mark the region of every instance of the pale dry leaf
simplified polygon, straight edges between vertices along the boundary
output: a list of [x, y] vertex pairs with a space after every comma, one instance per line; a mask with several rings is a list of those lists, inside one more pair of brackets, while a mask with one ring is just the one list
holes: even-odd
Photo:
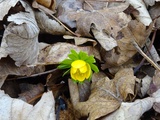
[[[156, 63], [160, 61], [160, 57], [154, 45], [152, 45], [150, 49], [150, 54], [148, 56]], [[147, 39], [146, 46], [150, 46], [151, 42], [150, 39]], [[149, 50], [145, 47], [144, 51], [147, 52]]]
[[13, 8], [17, 3], [17, 2], [21, 0], [0, 0], [0, 10], [1, 8], [0, 13], [0, 21], [2, 21], [5, 15], [9, 13], [8, 12], [12, 6]]
[[67, 33], [64, 27], [58, 23], [58, 22], [54, 20], [49, 18], [44, 12], [40, 11], [35, 11], [35, 17], [38, 25], [41, 31], [42, 32], [49, 33], [55, 35], [60, 35], [67, 34]]
[[76, 37], [68, 35], [64, 35], [63, 38], [66, 39], [74, 39], [75, 43], [75, 45], [81, 45], [87, 42], [91, 42], [93, 45], [94, 46], [98, 45], [96, 44], [98, 43], [94, 40], [89, 38], [80, 37]]
[[115, 75], [114, 80], [113, 80], [116, 86], [117, 94], [120, 94], [116, 96], [120, 97], [119, 96], [124, 100], [122, 101], [131, 100], [132, 100], [134, 96], [134, 92], [136, 77], [134, 75], [133, 69], [131, 68], [123, 68], [119, 70]]
[[[121, 35], [121, 37], [118, 41], [117, 39], [118, 46], [114, 49], [110, 51], [106, 52], [101, 52], [102, 54], [103, 59], [107, 62], [106, 63], [105, 67], [109, 68], [115, 66], [119, 66], [123, 64], [132, 58], [137, 52], [135, 48], [132, 44], [131, 40], [132, 40], [134, 35], [135, 39], [136, 37], [136, 41], [140, 47], [143, 47], [146, 41], [145, 41], [148, 36], [152, 30], [150, 26], [147, 30], [146, 27], [142, 23], [135, 20], [133, 20], [127, 25], [129, 26], [125, 28], [120, 31]], [[130, 35], [128, 29], [130, 29], [133, 35]]]
[[89, 118], [90, 120], [94, 120], [105, 115], [110, 113], [114, 111], [119, 107], [121, 102], [115, 97], [116, 95], [116, 91], [115, 86], [111, 80], [108, 79], [110, 78], [105, 77], [103, 80], [103, 78], [95, 83], [94, 86], [95, 87], [91, 89], [91, 95], [90, 95], [88, 100], [84, 102], [79, 102], [79, 97], [78, 88], [77, 84], [73, 83], [73, 81], [69, 80], [69, 86], [72, 103], [76, 112], [75, 114], [77, 118], [83, 117], [84, 116], [88, 116], [89, 113]]
[[58, 7], [57, 10], [57, 15], [58, 19], [69, 26], [69, 27], [74, 28], [76, 27], [76, 23], [75, 21], [70, 19], [69, 16], [70, 15], [74, 14], [76, 11], [82, 9], [82, 1], [84, 0], [64, 0], [62, 1], [61, 1], [57, 7]]
[[[6, 54], [3, 57], [5, 57], [8, 55], [14, 60], [16, 65], [18, 66], [25, 65], [30, 65], [35, 63], [37, 59], [38, 53], [38, 39], [39, 29], [37, 25], [36, 21], [34, 17], [34, 14], [31, 8], [28, 4], [23, 1], [21, 1], [22, 4], [26, 11], [27, 12], [23, 12], [17, 13], [8, 17], [8, 21], [11, 22], [7, 27], [4, 32], [4, 34], [2, 40], [0, 51], [2, 51], [3, 54]], [[1, 57], [2, 57], [2, 55], [0, 55]]]
[[132, 102], [128, 103], [130, 102], [122, 102], [122, 103], [119, 109], [114, 112], [111, 114], [103, 118], [102, 120], [139, 120], [139, 119], [142, 115], [144, 113], [152, 108], [154, 103], [156, 103], [154, 102], [160, 103], [160, 89], [158, 90], [154, 93], [153, 93], [151, 97], [143, 98], [145, 99], [139, 99], [141, 100], [137, 99], [136, 101]]
[[144, 3], [143, 0], [133, 0], [135, 1], [131, 0], [125, 0], [128, 2], [137, 10], [139, 11], [139, 14], [134, 16], [138, 19], [136, 20], [138, 20], [144, 24], [145, 26], [149, 26], [152, 21], [152, 20]]
[[29, 75], [27, 76], [31, 75], [36, 67], [35, 68], [33, 67], [29, 67], [25, 66], [17, 67], [14, 63], [14, 61], [8, 58], [7, 59], [5, 58], [6, 59], [1, 59], [0, 62], [0, 75], [19, 75], [20, 76]]
[[117, 43], [115, 39], [105, 33], [106, 32], [95, 30], [97, 29], [92, 29], [93, 34], [94, 36], [103, 48], [107, 51], [111, 50], [118, 45], [117, 44]]
[[[136, 77], [133, 74], [133, 70], [130, 68], [126, 68], [118, 71], [118, 73], [116, 74], [114, 79], [110, 80], [107, 76], [100, 78], [98, 77], [103, 76], [105, 75], [103, 73], [95, 75], [94, 76], [91, 86], [91, 93], [87, 101], [83, 102], [80, 102], [79, 99], [79, 94], [78, 92], [79, 90], [76, 84], [69, 80], [69, 85], [71, 98], [74, 108], [76, 111], [77, 118], [78, 117], [87, 116], [89, 113], [89, 118], [90, 120], [94, 120], [98, 118], [108, 114], [116, 110], [120, 105], [123, 100], [127, 100], [126, 99], [129, 95], [130, 94], [134, 95], [134, 91], [135, 81]], [[98, 79], [100, 80], [96, 80], [96, 78]]]
[[1, 108], [0, 115], [0, 119], [3, 120], [10, 120], [8, 119], [17, 120], [50, 120], [55, 120], [55, 115], [54, 104], [55, 104], [52, 92], [50, 92], [44, 93], [40, 101], [34, 106], [31, 105], [21, 100], [12, 98], [10, 97], [6, 94], [4, 94], [4, 91], [0, 91], [0, 104], [1, 102], [0, 110]]
[[47, 8], [53, 10], [51, 11], [55, 12], [56, 6], [56, 0], [36, 0], [36, 2], [42, 5]]
[[144, 0], [144, 2], [146, 5], [147, 6], [151, 6], [155, 5], [155, 0]]
[[139, 89], [141, 89], [141, 96], [144, 97], [147, 93], [150, 87], [150, 86], [152, 79], [150, 76], [146, 75], [142, 80], [142, 85], [140, 86], [143, 86]]
[[81, 34], [79, 35], [91, 37], [90, 31], [92, 23], [95, 27], [98, 31], [105, 30], [109, 36], [113, 36], [115, 38], [117, 37], [118, 33], [123, 27], [127, 26], [127, 25], [130, 20], [130, 16], [129, 18], [125, 17], [124, 18], [120, 15], [124, 14], [123, 12], [128, 6], [128, 4], [123, 4], [123, 5], [116, 7], [111, 8], [107, 8], [100, 10], [94, 10], [90, 12], [88, 11], [80, 11], [69, 16], [71, 20], [76, 20], [77, 26], [77, 28], [76, 33]]
[[122, 103], [119, 109], [109, 115], [102, 119], [103, 120], [139, 120], [139, 119], [142, 115], [144, 113], [150, 109], [152, 108], [154, 102], [154, 98], [148, 97], [149, 98], [140, 99], [142, 100], [137, 100], [134, 102], [129, 103], [125, 102], [122, 102]]
[[100, 54], [99, 54], [98, 50], [97, 50], [94, 48], [90, 46], [81, 47], [67, 43], [62, 43], [58, 42], [58, 43], [51, 45], [46, 48], [48, 50], [43, 49], [41, 52], [42, 55], [44, 51], [46, 53], [43, 55], [48, 55], [46, 56], [41, 56], [39, 60], [41, 63], [48, 64], [58, 64], [69, 56], [67, 55], [69, 54], [71, 49], [73, 49], [77, 51], [77, 52], [82, 51], [86, 52], [90, 55], [94, 55], [94, 57], [100, 60], [101, 60]]
[[160, 71], [156, 70], [154, 75], [153, 78], [153, 84], [158, 88], [156, 89], [160, 89]]
[[[155, 24], [156, 29], [157, 28], [160, 28], [160, 16], [159, 18], [160, 15], [160, 11], [159, 13], [160, 9], [160, 3], [158, 3], [156, 4], [150, 8], [149, 12], [152, 19], [156, 19], [155, 18], [157, 19]], [[157, 18], [157, 17], [158, 17], [158, 18]]]

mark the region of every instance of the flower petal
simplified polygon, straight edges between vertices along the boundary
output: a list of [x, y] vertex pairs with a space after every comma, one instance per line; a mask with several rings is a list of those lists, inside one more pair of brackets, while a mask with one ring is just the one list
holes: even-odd
[[88, 70], [86, 65], [84, 66], [80, 68], [79, 67], [80, 73], [84, 73], [88, 71], [86, 70]]
[[76, 61], [72, 62], [71, 66], [75, 68], [80, 68], [86, 65], [86, 62], [82, 60], [74, 60]]
[[86, 75], [86, 79], [88, 79], [91, 75], [91, 71], [92, 73], [90, 65], [88, 63], [86, 64], [88, 72], [87, 70]]

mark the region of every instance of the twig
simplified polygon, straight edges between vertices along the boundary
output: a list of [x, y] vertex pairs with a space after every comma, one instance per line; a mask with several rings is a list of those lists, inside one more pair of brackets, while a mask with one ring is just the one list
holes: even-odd
[[[148, 48], [146, 54], [148, 55], [149, 52], [150, 54], [150, 49], [152, 48], [153, 42], [154, 42], [157, 30], [155, 30], [153, 34], [153, 36], [151, 42], [149, 46], [149, 50]], [[145, 59], [146, 58], [143, 58], [139, 64], [134, 70], [134, 72], [135, 74], [144, 63]], [[146, 47], [147, 49], [147, 46]]]
[[39, 8], [39, 9], [52, 17], [60, 24], [67, 30], [72, 34], [78, 37], [80, 37], [80, 35], [73, 32], [65, 25], [57, 18], [52, 14], [53, 12], [49, 9], [39, 4], [35, 1], [33, 2], [33, 6], [37, 6], [34, 8]]
[[135, 37], [132, 33], [130, 29], [128, 27], [128, 32], [129, 32], [133, 39], [131, 39], [132, 44], [139, 53], [152, 65], [158, 70], [160, 71], [160, 67], [149, 58], [141, 49], [136, 42], [136, 38]]

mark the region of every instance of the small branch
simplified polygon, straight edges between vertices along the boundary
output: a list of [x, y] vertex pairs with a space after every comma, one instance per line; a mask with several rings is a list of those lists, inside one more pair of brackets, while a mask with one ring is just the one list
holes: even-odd
[[133, 38], [131, 42], [132, 42], [132, 44], [139, 53], [148, 61], [151, 65], [155, 67], [155, 69], [159, 70], [160, 72], [160, 67], [149, 58], [141, 49], [136, 42], [136, 39], [129, 28], [128, 27], [128, 31], [132, 37]]

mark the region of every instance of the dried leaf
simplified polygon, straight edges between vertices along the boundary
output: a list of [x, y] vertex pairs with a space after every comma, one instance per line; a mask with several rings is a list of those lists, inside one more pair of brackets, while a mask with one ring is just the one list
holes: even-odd
[[153, 84], [158, 88], [156, 89], [160, 89], [160, 71], [156, 70], [155, 73], [155, 75], [153, 77]]
[[[87, 116], [89, 113], [89, 118], [90, 120], [94, 120], [98, 118], [108, 114], [114, 111], [119, 107], [122, 100], [123, 99], [125, 101], [129, 94], [134, 94], [134, 86], [136, 77], [133, 74], [133, 70], [131, 69], [126, 69], [128, 68], [121, 70], [116, 74], [114, 79], [112, 80], [111, 81], [108, 77], [104, 77], [100, 79], [99, 79], [99, 75], [93, 77], [96, 79], [95, 77], [98, 77], [96, 78], [100, 80], [97, 80], [92, 81], [91, 89], [91, 93], [88, 100], [84, 102], [80, 102], [79, 100], [79, 96], [77, 84], [73, 83], [70, 79], [69, 82], [70, 93], [72, 102], [72, 103], [76, 112], [77, 117]], [[105, 107], [108, 106], [110, 107]]]
[[35, 11], [35, 18], [36, 16], [37, 23], [40, 28], [41, 32], [44, 32], [49, 33], [55, 35], [60, 35], [67, 34], [65, 28], [58, 23], [58, 22], [54, 20], [49, 18], [44, 12], [39, 11]]
[[[105, 30], [109, 36], [113, 36], [115, 39], [118, 34], [118, 33], [121, 29], [127, 25], [130, 20], [130, 18], [126, 19], [127, 17], [124, 18], [120, 16], [125, 13], [121, 12], [126, 9], [128, 6], [128, 4], [123, 4], [122, 6], [110, 8], [106, 8], [102, 10], [95, 10], [91, 12], [86, 11], [78, 12], [73, 15], [70, 16], [71, 20], [76, 20], [77, 26], [77, 28], [76, 33], [81, 34], [79, 35], [91, 37], [90, 33], [90, 29], [92, 24], [96, 26], [94, 27], [99, 31]], [[100, 21], [102, 22], [99, 22]]]
[[29, 6], [28, 4], [23, 1], [21, 1], [22, 4], [27, 12], [22, 12], [12, 15], [8, 17], [8, 21], [11, 22], [7, 27], [4, 32], [0, 49], [1, 57], [5, 57], [8, 55], [14, 60], [16, 65], [18, 66], [25, 65], [30, 65], [35, 63], [37, 59], [38, 53], [38, 39], [39, 29], [35, 20], [33, 11], [32, 10]]
[[118, 45], [118, 47], [117, 47], [111, 51], [105, 53], [101, 53], [103, 54], [102, 56], [106, 62], [106, 67], [108, 68], [114, 66], [119, 66], [123, 64], [133, 57], [137, 52], [134, 46], [132, 45], [131, 40], [132, 38], [133, 40], [133, 36], [129, 33], [128, 29], [130, 29], [132, 33], [136, 39], [136, 41], [140, 47], [144, 46], [145, 41], [149, 34], [150, 34], [151, 30], [149, 27], [146, 31], [146, 28], [142, 23], [135, 20], [133, 20], [129, 23], [128, 27], [125, 28], [120, 31], [123, 36], [122, 37], [122, 38], [117, 41]]
[[53, 92], [44, 93], [40, 101], [34, 106], [31, 105], [26, 103], [21, 100], [10, 98], [6, 93], [5, 95], [3, 91], [0, 91], [0, 104], [1, 102], [0, 110], [1, 108], [0, 115], [0, 119], [3, 120], [13, 119], [14, 120], [23, 120], [21, 119], [30, 120], [55, 120], [54, 99], [52, 93]]
[[132, 100], [134, 96], [134, 89], [135, 85], [136, 77], [134, 76], [133, 69], [129, 68], [122, 68], [124, 69], [120, 69], [116, 74], [113, 81], [115, 82], [116, 88], [119, 92], [121, 94], [119, 94], [123, 100], [123, 101], [130, 100], [128, 99]]
[[160, 102], [160, 98], [159, 93], [160, 95], [160, 88], [159, 90], [154, 93], [153, 93], [152, 97], [148, 97], [140, 100], [139, 99], [135, 101], [130, 103], [124, 102], [123, 101], [119, 109], [113, 113], [109, 115], [102, 119], [103, 120], [139, 120], [139, 119], [142, 115], [142, 114], [151, 109], [154, 103], [157, 102], [157, 103]]
[[139, 11], [139, 15], [135, 15], [135, 16], [137, 19], [138, 20], [144, 24], [145, 26], [149, 26], [152, 21], [152, 20], [148, 12], [148, 10], [147, 10], [145, 5], [143, 1], [141, 0], [133, 0], [135, 1], [131, 0], [125, 0], [128, 2], [136, 9]]
[[12, 6], [13, 8], [17, 3], [17, 2], [21, 0], [4, 0], [6, 1], [2, 0], [0, 2], [0, 10], [1, 8], [0, 15], [0, 21], [2, 21], [5, 15], [9, 13], [8, 12]]
[[[41, 56], [39, 59], [40, 62], [46, 64], [58, 64], [63, 60], [67, 58], [68, 54], [69, 54], [71, 49], [73, 49], [77, 51], [77, 52], [82, 51], [86, 52], [90, 55], [94, 55], [95, 57], [96, 58], [100, 60], [101, 60], [99, 53], [96, 49], [90, 46], [83, 47], [79, 47], [68, 43], [61, 43], [59, 42], [55, 44], [42, 50], [41, 53], [42, 55], [45, 51], [45, 54], [43, 54], [48, 56], [43, 56], [39, 55]], [[46, 53], [47, 50], [47, 55]]]
[[111, 37], [102, 31], [97, 31], [99, 30], [92, 29], [92, 31], [95, 37], [102, 47], [107, 51], [112, 50], [115, 46], [116, 48], [117, 44], [116, 40]]
[[97, 44], [97, 42], [95, 40], [87, 38], [79, 37], [75, 37], [67, 35], [64, 35], [63, 38], [66, 39], [74, 39], [75, 43], [75, 45], [81, 45], [87, 42], [89, 42], [93, 43], [93, 46], [96, 46]]
[[44, 86], [43, 85], [39, 83], [40, 84], [34, 85], [25, 83], [21, 83], [23, 84], [20, 84], [21, 93], [19, 95], [19, 99], [23, 100], [24, 101], [28, 102], [32, 99], [38, 95], [43, 93], [44, 91]]
[[142, 87], [140, 88], [141, 90], [141, 96], [144, 97], [147, 93], [150, 87], [150, 86], [152, 79], [150, 76], [146, 75], [142, 80]]
[[55, 11], [56, 7], [56, 0], [36, 0], [36, 2], [44, 6], [45, 7], [46, 7], [52, 10], [53, 11]]
[[[156, 28], [160, 28], [160, 17], [159, 18], [160, 14], [159, 11], [160, 11], [160, 3], [158, 3], [150, 8], [149, 13], [150, 13], [152, 19], [154, 19], [157, 18], [155, 25]], [[158, 18], [157, 17], [158, 17]]]
[[136, 100], [136, 101], [131, 103], [123, 102], [122, 103], [119, 109], [113, 113], [109, 115], [102, 119], [103, 120], [139, 120], [139, 119], [142, 115], [145, 112], [152, 108], [154, 100], [152, 99], [154, 98], [147, 97], [149, 98], [145, 98], [141, 100]]

